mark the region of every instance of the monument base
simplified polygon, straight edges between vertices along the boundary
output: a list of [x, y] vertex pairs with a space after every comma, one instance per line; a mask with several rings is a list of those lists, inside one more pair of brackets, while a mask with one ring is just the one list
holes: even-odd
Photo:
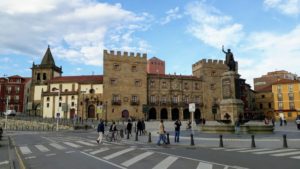
[[221, 120], [231, 120], [231, 124], [235, 124], [234, 123], [238, 118], [240, 114], [243, 114], [243, 108], [244, 104], [242, 100], [238, 99], [225, 99], [220, 102], [220, 106]]

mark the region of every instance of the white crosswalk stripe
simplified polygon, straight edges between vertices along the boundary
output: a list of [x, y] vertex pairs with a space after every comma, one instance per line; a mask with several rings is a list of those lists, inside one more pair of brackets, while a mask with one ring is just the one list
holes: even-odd
[[72, 147], [77, 148], [81, 147], [82, 146], [69, 142], [62, 142], [65, 144]]
[[0, 166], [1, 165], [9, 164], [9, 161], [5, 160], [7, 161], [0, 162]]
[[31, 154], [32, 153], [30, 149], [26, 146], [22, 146], [24, 147], [20, 147], [20, 149], [22, 153], [22, 154], [26, 155], [27, 154]]
[[134, 163], [138, 163], [137, 162], [142, 160], [147, 157], [153, 154], [155, 152], [147, 152], [143, 153], [137, 156], [122, 163], [121, 165], [128, 167], [134, 164]]
[[296, 155], [300, 154], [300, 151], [295, 151], [297, 152], [292, 152], [282, 153], [276, 154], [272, 154], [272, 156], [278, 156], [276, 157], [287, 156]]
[[279, 153], [283, 152], [294, 151], [298, 149], [281, 149], [279, 150], [266, 151], [260, 152], [254, 152], [254, 154], [266, 154]]
[[178, 158], [179, 157], [169, 156], [168, 157], [164, 159], [164, 160], [159, 163], [154, 167], [151, 169], [165, 169], [169, 168], [170, 164], [171, 166], [173, 162], [174, 163]]
[[100, 148], [100, 149], [89, 153], [92, 155], [94, 155], [102, 152], [107, 151], [110, 149], [106, 147], [102, 148]]
[[50, 147], [51, 146], [59, 150], [63, 150], [66, 149], [66, 148], [56, 143], [50, 143]]
[[235, 151], [248, 150], [250, 148], [238, 148], [234, 149], [225, 149], [225, 151]]
[[83, 141], [76, 141], [76, 143], [78, 143], [88, 146], [95, 146], [97, 145], [93, 144]]
[[292, 157], [289, 157], [295, 159], [300, 159], [300, 156], [296, 156]]
[[247, 152], [257, 152], [264, 151], [268, 151], [271, 149], [267, 149], [264, 148], [260, 149], [252, 149], [240, 151], [237, 152], [241, 152], [244, 153]]
[[217, 148], [211, 148], [214, 150], [224, 150], [226, 148], [219, 147]]
[[125, 149], [123, 150], [112, 154], [104, 157], [104, 159], [108, 160], [119, 156], [131, 151], [135, 150], [135, 148], [127, 148], [129, 149]]
[[35, 145], [36, 148], [42, 152], [46, 152], [51, 151], [49, 149], [42, 145]]
[[213, 165], [208, 163], [199, 162], [198, 167], [197, 165], [197, 169], [212, 169], [213, 167]]

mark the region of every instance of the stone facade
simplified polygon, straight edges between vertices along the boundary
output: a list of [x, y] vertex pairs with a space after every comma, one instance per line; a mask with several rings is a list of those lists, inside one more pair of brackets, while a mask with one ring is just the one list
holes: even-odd
[[128, 118], [130, 117], [135, 118], [141, 118], [145, 117], [142, 110], [143, 105], [147, 104], [147, 55], [145, 54], [135, 53], [137, 54], [125, 52], [124, 53], [111, 51], [104, 50], [103, 59], [104, 59], [103, 74], [103, 86], [104, 94], [105, 108], [107, 112], [107, 120], [115, 119]]

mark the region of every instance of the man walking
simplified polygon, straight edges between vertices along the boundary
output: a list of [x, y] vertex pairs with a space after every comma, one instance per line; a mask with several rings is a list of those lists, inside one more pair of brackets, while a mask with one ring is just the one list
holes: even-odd
[[100, 123], [98, 124], [97, 131], [99, 135], [96, 141], [97, 141], [98, 145], [100, 143], [102, 143], [103, 136], [104, 132], [105, 129], [104, 124], [102, 120], [103, 119], [100, 119]]
[[127, 127], [127, 129], [128, 135], [132, 136], [131, 132], [132, 130], [132, 125], [131, 120], [128, 120]]
[[177, 119], [174, 124], [175, 124], [175, 142], [179, 142], [179, 138], [180, 132], [181, 121], [178, 119]]
[[162, 140], [164, 144], [166, 144], [165, 137], [165, 130], [163, 122], [163, 120], [161, 120], [159, 127], [159, 139], [157, 143], [157, 145], [160, 145], [160, 143]]

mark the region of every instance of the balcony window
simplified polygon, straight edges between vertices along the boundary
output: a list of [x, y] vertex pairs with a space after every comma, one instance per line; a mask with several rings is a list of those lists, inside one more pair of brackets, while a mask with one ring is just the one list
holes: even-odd
[[12, 88], [11, 87], [7, 87], [6, 90], [8, 94], [11, 93]]
[[282, 101], [283, 100], [282, 95], [281, 93], [278, 93], [278, 101]]
[[167, 99], [166, 96], [162, 96], [161, 101], [163, 103], [167, 103]]
[[189, 103], [189, 99], [188, 96], [186, 96], [183, 98], [183, 102], [187, 104]]
[[283, 86], [279, 85], [277, 87], [277, 92], [280, 93], [282, 92], [282, 87]]
[[288, 93], [289, 99], [291, 101], [295, 100], [294, 99], [294, 94], [292, 93]]
[[195, 103], [200, 103], [200, 96], [195, 96]]
[[156, 101], [156, 97], [153, 95], [151, 95], [150, 98], [150, 103], [155, 103]]
[[177, 104], [178, 102], [178, 96], [173, 96], [172, 99], [172, 103], [173, 103]]
[[138, 97], [134, 95], [132, 97], [132, 102], [137, 102], [138, 101]]
[[289, 93], [293, 92], [293, 86], [294, 85], [290, 84], [288, 86], [288, 91]]
[[155, 87], [155, 82], [156, 81], [152, 80], [150, 82], [150, 87], [153, 88]]
[[283, 110], [283, 102], [278, 102], [278, 108], [279, 110]]
[[20, 87], [16, 87], [15, 89], [15, 93], [18, 94], [19, 94], [20, 90]]
[[184, 82], [184, 89], [188, 90], [189, 88], [187, 81], [185, 84]]
[[162, 88], [167, 88], [166, 82], [162, 82]]
[[290, 110], [295, 110], [294, 102], [289, 102], [289, 106]]

